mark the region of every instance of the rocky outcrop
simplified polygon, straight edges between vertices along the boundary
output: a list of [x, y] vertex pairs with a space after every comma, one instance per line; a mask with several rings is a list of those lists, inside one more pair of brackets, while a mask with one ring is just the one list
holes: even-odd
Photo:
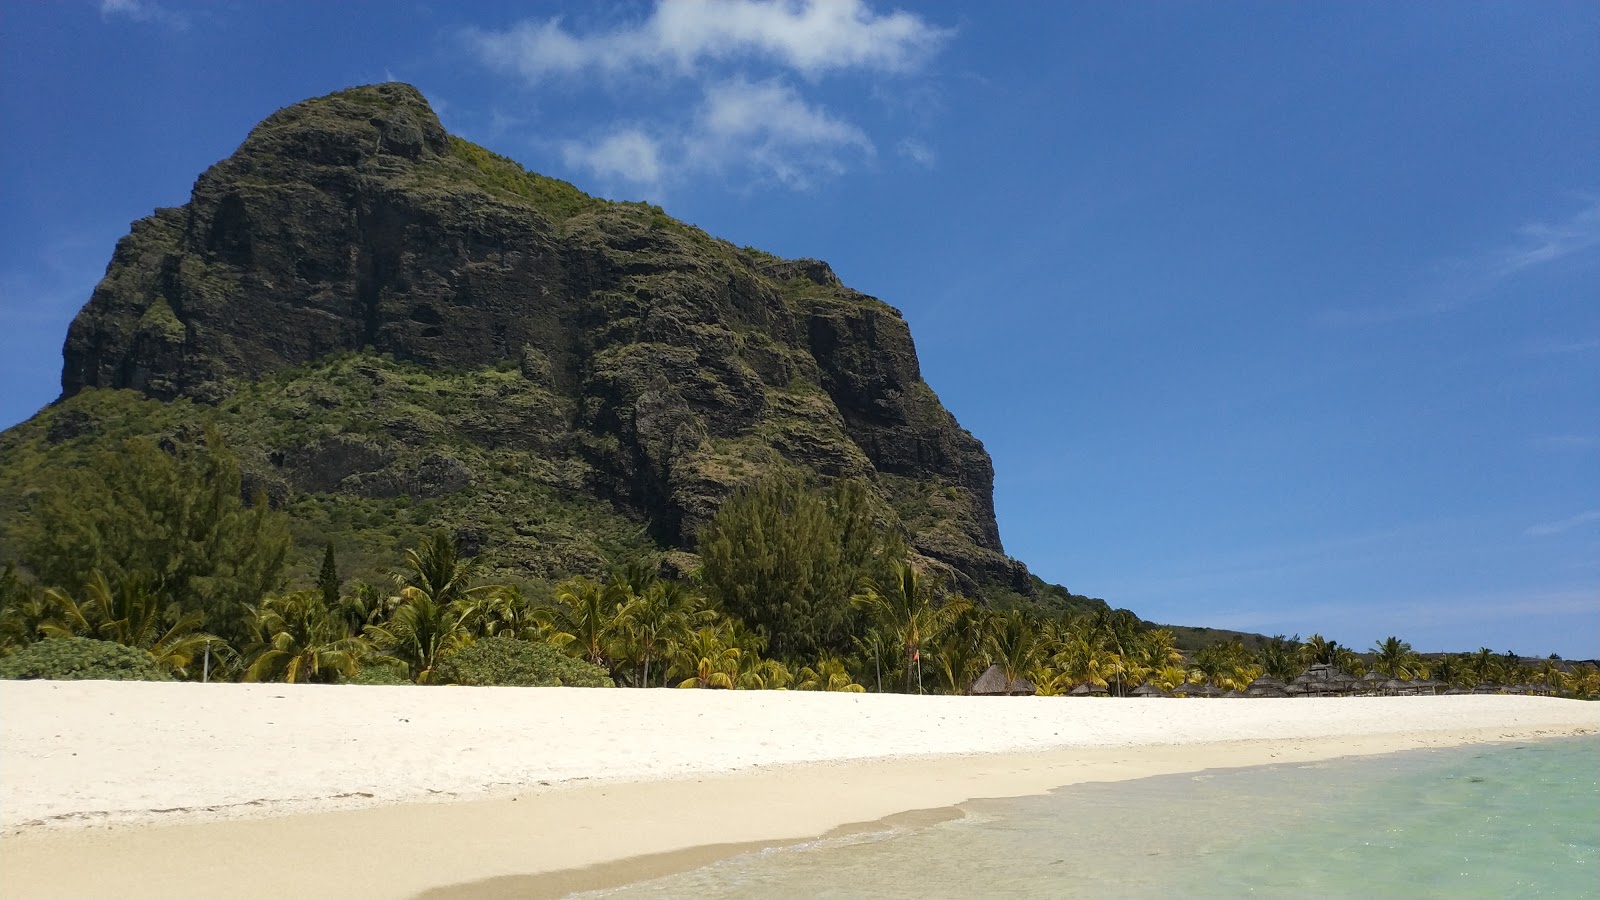
[[[643, 523], [661, 546], [684, 549], [735, 485], [777, 465], [797, 465], [826, 476], [871, 479], [920, 552], [974, 582], [1030, 591], [1026, 570], [1003, 554], [992, 507], [992, 465], [980, 442], [957, 424], [922, 380], [910, 331], [897, 309], [842, 285], [826, 262], [775, 258], [733, 247], [646, 205], [603, 202], [447, 134], [420, 93], [405, 84], [351, 89], [280, 110], [256, 127], [236, 152], [197, 179], [189, 204], [141, 219], [119, 243], [105, 277], [71, 326], [64, 350], [63, 394], [124, 387], [156, 399], [224, 406], [246, 386], [289, 377], [296, 393], [281, 430], [257, 429], [258, 481], [317, 496], [459, 498], [450, 502], [494, 504], [488, 458], [509, 448], [521, 454], [500, 468], [525, 468], [577, 500], [604, 502]], [[429, 415], [355, 416], [350, 407], [379, 408], [392, 372], [373, 375], [371, 388], [317, 383], [316, 365], [349, 354], [437, 373], [496, 373], [471, 386], [495, 395]]]

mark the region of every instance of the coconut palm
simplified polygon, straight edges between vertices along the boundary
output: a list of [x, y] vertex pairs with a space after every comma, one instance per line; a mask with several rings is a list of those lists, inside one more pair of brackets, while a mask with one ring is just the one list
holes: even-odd
[[706, 624], [714, 618], [716, 612], [704, 608], [704, 599], [680, 582], [655, 580], [646, 583], [642, 594], [633, 594], [635, 584], [626, 581], [632, 599], [623, 603], [618, 624], [627, 656], [638, 665], [638, 684], [643, 687], [651, 686], [651, 665], [671, 656], [673, 648], [701, 624]]
[[47, 592], [48, 601], [56, 608], [56, 618], [39, 626], [41, 634], [60, 637], [81, 636], [105, 640], [148, 651], [157, 663], [182, 674], [209, 642], [222, 643], [218, 637], [199, 631], [206, 619], [198, 610], [182, 613], [163, 603], [157, 582], [146, 573], [138, 572], [122, 576], [114, 584], [97, 568], [91, 573], [78, 599], [54, 588]]
[[266, 599], [251, 615], [250, 629], [255, 640], [244, 675], [244, 681], [284, 681], [289, 683], [330, 680], [333, 675], [354, 676], [358, 667], [357, 660], [365, 645], [361, 639], [348, 637], [344, 622], [326, 606], [320, 591], [299, 591]]
[[1041, 641], [1039, 631], [1034, 621], [1022, 610], [1014, 609], [990, 617], [984, 636], [985, 644], [990, 653], [993, 664], [1000, 666], [1008, 685], [1020, 679], [1040, 661]]
[[8, 562], [0, 573], [0, 655], [12, 652], [47, 637], [42, 627], [58, 616], [57, 603], [34, 583], [18, 573], [14, 564]]
[[436, 605], [447, 606], [460, 601], [480, 598], [503, 590], [499, 585], [474, 585], [474, 579], [477, 563], [476, 559], [462, 556], [459, 551], [459, 544], [453, 537], [441, 531], [422, 539], [417, 548], [407, 550], [405, 554], [406, 571], [394, 574], [400, 597], [420, 592], [427, 595]]
[[904, 651], [905, 671], [905, 692], [911, 692], [914, 669], [919, 665], [921, 648], [938, 637], [971, 604], [959, 596], [941, 605], [935, 605], [930, 587], [911, 564], [897, 562], [890, 565], [892, 574], [887, 583], [868, 578], [863, 593], [852, 598], [852, 602], [867, 613], [870, 619], [887, 633], [893, 635], [899, 647]]
[[1420, 667], [1421, 659], [1414, 651], [1411, 645], [1395, 636], [1390, 636], [1377, 642], [1369, 652], [1375, 657], [1374, 665], [1376, 669], [1394, 679], [1409, 679], [1413, 677], [1415, 668]]
[[836, 657], [823, 655], [814, 666], [802, 667], [796, 686], [798, 690], [860, 693], [865, 692], [865, 688], [853, 680], [843, 661]]
[[677, 686], [681, 688], [709, 688], [734, 689], [739, 673], [739, 665], [742, 654], [739, 648], [727, 645], [723, 629], [704, 625], [697, 630], [678, 648], [674, 662], [674, 672], [686, 676]]
[[595, 665], [608, 667], [614, 644], [620, 636], [620, 625], [627, 595], [616, 581], [608, 586], [588, 577], [578, 577], [562, 583], [556, 590], [556, 606], [547, 611], [552, 631], [551, 643]]
[[383, 625], [368, 626], [367, 634], [375, 647], [406, 663], [412, 680], [419, 684], [431, 683], [437, 666], [447, 655], [472, 642], [474, 635], [470, 620], [477, 614], [472, 603], [441, 604], [425, 591], [417, 590], [406, 594], [392, 616]]
[[736, 685], [739, 690], [786, 690], [794, 683], [794, 676], [781, 661], [761, 658], [751, 654], [741, 654], [739, 662], [739, 672]]

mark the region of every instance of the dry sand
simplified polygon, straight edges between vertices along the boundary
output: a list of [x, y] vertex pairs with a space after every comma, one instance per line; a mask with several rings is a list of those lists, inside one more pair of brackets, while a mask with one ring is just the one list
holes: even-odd
[[0, 682], [0, 893], [6, 897], [161, 896], [320, 896], [405, 897], [452, 885], [432, 896], [545, 896], [684, 868], [747, 845], [802, 839], [912, 810], [942, 809], [976, 797], [1017, 796], [1074, 783], [1460, 744], [1600, 732], [1600, 704], [1531, 697], [1481, 697], [1215, 700], [923, 697], [776, 692]]

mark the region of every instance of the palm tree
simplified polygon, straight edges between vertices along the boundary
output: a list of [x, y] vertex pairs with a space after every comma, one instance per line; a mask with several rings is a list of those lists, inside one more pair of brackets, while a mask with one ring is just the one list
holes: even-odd
[[734, 689], [739, 672], [741, 650], [724, 642], [724, 630], [710, 626], [704, 626], [694, 632], [678, 649], [673, 669], [680, 675], [688, 675], [678, 684], [679, 688], [709, 688]]
[[424, 593], [438, 605], [446, 606], [458, 601], [475, 599], [503, 590], [497, 585], [473, 585], [477, 561], [460, 555], [458, 542], [451, 536], [441, 531], [423, 539], [417, 548], [405, 551], [405, 564], [409, 572], [398, 573], [393, 577], [403, 598], [408, 591]]
[[698, 625], [710, 622], [715, 616], [715, 611], [703, 608], [704, 599], [681, 582], [655, 580], [647, 582], [641, 594], [633, 594], [635, 584], [627, 582], [633, 599], [624, 603], [619, 614], [619, 627], [630, 656], [639, 666], [639, 686], [650, 687], [652, 663], [671, 656], [674, 647], [688, 636]]
[[870, 618], [894, 638], [905, 653], [905, 692], [911, 692], [914, 667], [920, 663], [920, 651], [923, 645], [937, 638], [971, 603], [957, 596], [941, 606], [934, 606], [931, 587], [926, 584], [913, 566], [907, 563], [891, 563], [892, 576], [887, 585], [868, 578], [863, 593], [852, 598], [853, 604], [867, 612]]
[[751, 654], [741, 654], [737, 684], [737, 688], [745, 690], [787, 690], [794, 680], [794, 676], [781, 661], [761, 658]]
[[1008, 689], [1039, 662], [1040, 636], [1034, 621], [1021, 610], [1015, 609], [991, 617], [985, 635], [985, 642], [992, 655], [993, 662], [1000, 667], [1006, 679]]
[[50, 596], [31, 581], [18, 574], [13, 563], [7, 563], [0, 573], [0, 656], [38, 641], [47, 636], [42, 628], [58, 615], [57, 605]]
[[205, 620], [201, 612], [175, 613], [169, 620], [156, 581], [145, 573], [137, 572], [121, 577], [114, 586], [99, 569], [95, 569], [85, 583], [81, 601], [53, 588], [47, 592], [47, 599], [57, 608], [57, 618], [40, 626], [40, 632], [52, 636], [82, 636], [105, 640], [148, 651], [157, 663], [182, 674], [209, 641], [221, 642], [215, 636], [199, 631]]
[[1374, 645], [1370, 652], [1375, 656], [1375, 668], [1395, 679], [1411, 679], [1415, 673], [1414, 669], [1422, 664], [1420, 656], [1414, 652], [1411, 645], [1395, 636], [1389, 636]]
[[797, 685], [798, 690], [860, 693], [866, 691], [863, 686], [856, 683], [849, 673], [843, 661], [835, 657], [824, 655], [815, 665], [801, 668]]
[[290, 683], [324, 680], [335, 674], [353, 678], [357, 670], [357, 660], [364, 642], [348, 636], [344, 624], [325, 604], [321, 592], [300, 591], [266, 599], [252, 614], [250, 628], [257, 642], [244, 675], [244, 681], [267, 681], [280, 680]]
[[469, 621], [476, 613], [471, 603], [441, 604], [425, 591], [416, 590], [406, 595], [389, 620], [381, 625], [369, 626], [367, 632], [375, 647], [408, 664], [411, 678], [418, 684], [431, 683], [438, 663], [451, 653], [472, 642], [474, 635]]
[[556, 591], [556, 606], [548, 612], [553, 632], [551, 643], [565, 648], [594, 665], [608, 667], [611, 651], [618, 636], [626, 597], [617, 582], [606, 586], [588, 577], [577, 577], [561, 584]]

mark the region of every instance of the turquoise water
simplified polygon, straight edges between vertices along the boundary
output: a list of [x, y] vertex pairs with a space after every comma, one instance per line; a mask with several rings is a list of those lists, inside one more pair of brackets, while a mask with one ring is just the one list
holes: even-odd
[[695, 871], [594, 895], [614, 898], [855, 898], [859, 897], [1318, 898], [1579, 898], [1600, 896], [1600, 737], [1583, 737], [1530, 743], [1477, 746], [1297, 765], [1219, 771], [1067, 788], [1044, 796], [968, 803], [962, 819], [911, 831], [886, 831], [739, 856]]

